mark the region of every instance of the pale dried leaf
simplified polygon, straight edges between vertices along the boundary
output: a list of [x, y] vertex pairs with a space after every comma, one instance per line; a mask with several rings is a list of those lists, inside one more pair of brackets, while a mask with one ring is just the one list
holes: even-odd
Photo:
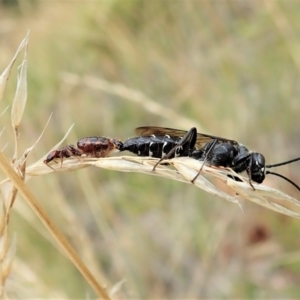
[[[289, 205], [300, 206], [300, 201], [278, 190], [268, 187], [268, 186], [252, 183], [255, 189], [255, 190], [251, 187], [249, 183], [249, 179], [244, 177], [230, 169], [221, 168], [217, 168], [207, 167], [205, 165], [202, 171], [203, 173], [220, 179], [224, 182], [238, 194], [248, 200], [277, 212], [297, 218], [299, 218], [300, 216], [296, 211], [296, 206], [293, 211], [275, 202], [279, 200], [280, 201]], [[193, 159], [185, 157], [181, 157], [170, 160], [174, 165], [177, 168], [184, 168], [184, 166], [189, 169], [197, 172], [200, 170], [201, 164]], [[237, 177], [242, 180], [242, 183], [228, 178], [228, 175], [232, 175]], [[199, 187], [203, 189], [203, 187]]]
[[[127, 156], [119, 156], [117, 157], [94, 158], [86, 157], [64, 159], [62, 165], [59, 159], [57, 163], [51, 162], [48, 166], [41, 162], [28, 167], [26, 173], [29, 176], [35, 176], [47, 174], [55, 172], [62, 172], [71, 171], [90, 166], [94, 166], [106, 169], [124, 172], [137, 172], [167, 178], [186, 183], [191, 184], [191, 181], [199, 171], [203, 163], [194, 159], [186, 157], [180, 157], [164, 161], [170, 165], [158, 165], [153, 172], [153, 166], [157, 163], [158, 159], [149, 157]], [[249, 185], [249, 179], [237, 174], [230, 169], [211, 167], [204, 165], [203, 168], [194, 185], [212, 194], [241, 206], [236, 196], [233, 196], [219, 189], [204, 177], [205, 176], [218, 178], [230, 187], [235, 193], [244, 198], [274, 211], [296, 218], [300, 218], [300, 216], [295, 208], [300, 207], [300, 201], [277, 190], [263, 185], [253, 184], [255, 190]], [[290, 209], [285, 207], [281, 204], [276, 203], [275, 201], [280, 201], [289, 205], [294, 205], [295, 209]], [[228, 178], [228, 175], [235, 176], [241, 179], [241, 183]], [[171, 164], [175, 169], [171, 168]]]
[[[204, 190], [205, 191], [214, 195], [225, 199], [236, 204], [240, 205], [238, 200], [234, 197], [223, 192], [217, 188], [203, 176], [198, 176], [194, 183], [196, 186]], [[174, 166], [179, 172], [181, 174], [189, 181], [192, 181], [198, 173], [202, 166], [203, 162], [198, 161], [194, 160], [194, 167], [196, 167], [196, 170], [189, 167], [184, 163], [186, 162], [190, 162], [190, 159], [186, 160], [188, 161], [182, 160], [177, 161], [175, 160], [172, 162]], [[202, 175], [207, 174], [208, 172], [209, 167], [205, 165], [204, 164], [202, 171], [201, 170]]]
[[6, 86], [6, 84], [8, 80], [11, 69], [13, 65], [11, 62], [10, 64], [3, 72], [0, 77], [0, 102], [3, 99], [4, 93]]
[[45, 164], [41, 161], [40, 162], [30, 166], [26, 168], [26, 180], [27, 180], [34, 176], [37, 176], [49, 174], [57, 172], [68, 172], [77, 170], [91, 166], [88, 164], [82, 164], [75, 158], [71, 158], [64, 160], [62, 166], [59, 160], [59, 162], [55, 164], [51, 164], [51, 166], [49, 166]]
[[4, 208], [6, 212], [9, 208], [12, 200], [15, 196], [16, 192], [16, 190], [13, 184], [7, 179], [6, 179], [1, 182], [1, 196], [2, 194]]
[[[63, 160], [63, 164], [61, 165], [59, 160], [57, 164], [51, 164], [51, 168], [43, 164], [28, 167], [26, 174], [29, 176], [36, 176], [53, 172], [54, 171], [62, 172], [71, 171], [91, 165], [102, 168], [112, 170], [124, 172], [134, 172], [145, 173], [149, 175], [158, 176], [175, 180], [191, 184], [191, 178], [194, 178], [197, 172], [186, 168], [184, 174], [164, 165], [158, 165], [153, 172], [153, 166], [157, 163], [158, 159], [149, 157], [121, 156], [118, 157], [110, 157], [95, 159], [97, 158], [76, 158]], [[205, 166], [202, 175], [198, 176], [197, 180], [195, 181], [195, 185], [205, 190], [206, 191], [239, 205], [239, 203], [237, 199], [221, 191], [212, 184], [206, 179], [203, 176], [209, 167]], [[167, 162], [172, 164], [183, 172], [184, 166], [181, 165], [185, 162], [180, 164], [180, 159], [177, 165], [174, 159]], [[191, 174], [187, 175], [187, 172], [194, 172]], [[201, 163], [194, 160], [193, 161], [197, 163]]]
[[17, 87], [14, 100], [12, 106], [12, 111], [11, 115], [12, 121], [12, 125], [14, 129], [18, 128], [22, 119], [23, 113], [26, 105], [27, 97], [27, 62], [26, 55], [19, 69]]
[[28, 31], [27, 35], [22, 41], [13, 58], [10, 63], [0, 76], [0, 102], [3, 98], [3, 97], [6, 85], [7, 82], [12, 68], [14, 63], [16, 60], [19, 54], [22, 50], [27, 44], [28, 42], [28, 37], [29, 33]]
[[[246, 199], [267, 208], [286, 215], [297, 218], [300, 218], [300, 214], [287, 208], [280, 204], [274, 202], [274, 200], [280, 200], [282, 204], [285, 203], [288, 205], [292, 204], [296, 206], [300, 207], [300, 202], [296, 199], [289, 196], [275, 189], [266, 186], [254, 184], [255, 190], [252, 189], [250, 185], [242, 182], [238, 182], [228, 178], [227, 184], [240, 195]], [[300, 209], [297, 210], [300, 212]]]
[[14, 100], [12, 106], [11, 118], [13, 130], [14, 130], [14, 143], [15, 145], [14, 152], [12, 160], [15, 161], [18, 156], [18, 146], [19, 126], [22, 118], [26, 103], [27, 99], [27, 48], [26, 46], [23, 61], [21, 65], [18, 69], [18, 76], [17, 87]]
[[158, 162], [158, 159], [149, 157], [133, 157], [121, 156], [119, 157], [111, 157], [96, 159], [85, 162], [86, 163], [98, 167], [110, 170], [125, 172], [135, 172], [144, 173], [150, 175], [163, 177], [187, 183], [190, 183], [180, 174], [175, 170], [163, 165], [158, 165], [154, 172], [153, 169], [154, 165]]

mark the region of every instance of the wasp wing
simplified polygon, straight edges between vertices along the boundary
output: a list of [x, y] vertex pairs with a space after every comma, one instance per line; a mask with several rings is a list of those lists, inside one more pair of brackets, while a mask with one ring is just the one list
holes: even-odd
[[172, 137], [183, 137], [187, 132], [187, 131], [169, 128], [164, 127], [150, 126], [142, 126], [144, 127], [139, 127], [135, 129], [136, 134], [140, 136], [149, 136], [153, 135], [158, 136], [163, 136], [168, 135]]
[[238, 145], [238, 144], [235, 140], [231, 140], [226, 138], [210, 135], [207, 134], [197, 133], [197, 137], [196, 146], [197, 149], [200, 149], [209, 142], [216, 140], [217, 140], [217, 143], [229, 143], [233, 145]]
[[[184, 137], [187, 132], [187, 131], [176, 129], [163, 127], [151, 126], [142, 126], [144, 127], [139, 127], [135, 129], [136, 134], [142, 136], [149, 136], [153, 135], [158, 136], [163, 136], [168, 135], [171, 137]], [[214, 140], [218, 140], [218, 142], [228, 142], [234, 145], [238, 144], [236, 141], [220, 137], [209, 135], [207, 134], [197, 133], [197, 138], [195, 146], [197, 150], [202, 148], [208, 143]]]

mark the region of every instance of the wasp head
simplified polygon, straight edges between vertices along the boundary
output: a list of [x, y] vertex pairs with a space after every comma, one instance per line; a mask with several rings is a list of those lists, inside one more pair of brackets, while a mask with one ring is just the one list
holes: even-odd
[[250, 160], [249, 167], [247, 170], [247, 172], [251, 179], [252, 180], [257, 183], [262, 183], [265, 178], [266, 171], [265, 170], [265, 159], [263, 155], [259, 153], [251, 153], [250, 156]]

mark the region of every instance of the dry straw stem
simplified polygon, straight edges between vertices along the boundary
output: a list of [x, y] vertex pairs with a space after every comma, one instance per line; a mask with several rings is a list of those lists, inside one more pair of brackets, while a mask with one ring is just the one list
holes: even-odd
[[22, 118], [26, 104], [27, 96], [27, 54], [28, 44], [26, 43], [24, 58], [22, 63], [19, 68], [18, 78], [17, 83], [17, 87], [14, 100], [12, 106], [11, 116], [13, 131], [14, 129], [15, 151], [13, 158], [13, 162], [17, 157], [18, 153], [17, 148], [17, 141], [19, 133], [19, 129]]
[[[167, 165], [158, 165], [153, 172], [153, 167], [159, 159], [146, 157], [123, 156], [118, 157], [92, 158], [87, 157], [64, 159], [62, 165], [60, 162], [51, 164], [51, 168], [43, 163], [42, 160], [27, 168], [26, 173], [28, 177], [43, 175], [55, 172], [66, 172], [80, 169], [89, 166], [94, 166], [106, 169], [124, 172], [137, 172], [167, 178], [174, 180], [191, 184], [191, 180], [196, 176], [203, 163], [194, 159], [186, 157], [179, 157], [164, 161]], [[255, 190], [249, 185], [249, 179], [244, 177], [230, 169], [211, 167], [204, 165], [200, 175], [194, 183], [194, 185], [214, 195], [241, 206], [238, 200], [240, 196], [255, 203], [280, 213], [296, 218], [300, 218], [300, 214], [281, 205], [275, 202], [276, 201], [295, 207], [295, 211], [300, 205], [299, 200], [289, 196], [280, 191], [263, 185], [253, 184]], [[237, 195], [233, 196], [224, 192], [219, 189], [208, 180], [205, 176], [218, 178], [228, 185]], [[242, 183], [229, 179], [228, 175], [235, 176], [241, 179]]]
[[26, 201], [30, 206], [35, 213], [41, 220], [44, 224], [47, 229], [53, 236], [56, 240], [62, 247], [71, 260], [85, 278], [90, 284], [93, 288], [97, 294], [105, 299], [109, 299], [105, 289], [100, 286], [93, 276], [79, 257], [62, 234], [46, 216], [46, 212], [42, 209], [37, 200], [27, 187], [23, 181], [19, 176], [12, 168], [6, 159], [4, 155], [0, 151], [0, 167], [18, 190]]
[[28, 34], [27, 37], [23, 40], [12, 61], [0, 77], [0, 97], [2, 98], [11, 69], [18, 55], [23, 48], [26, 47], [24, 56], [19, 73], [17, 87], [11, 113], [12, 126], [14, 131], [15, 149], [13, 157], [12, 164], [8, 162], [2, 152], [0, 152], [0, 167], [9, 179], [2, 181], [0, 185], [2, 194], [2, 205], [0, 211], [0, 264], [0, 277], [1, 283], [0, 292], [0, 296], [3, 297], [5, 293], [4, 283], [10, 272], [12, 261], [15, 251], [15, 239], [9, 247], [8, 231], [9, 217], [18, 190], [44, 224], [47, 229], [61, 246], [74, 264], [96, 292], [98, 296], [106, 299], [110, 299], [105, 289], [100, 286], [94, 277], [61, 233], [52, 223], [33, 195], [24, 183], [26, 166], [26, 159], [28, 155], [36, 145], [40, 138], [36, 142], [36, 143], [26, 151], [19, 159], [17, 150], [18, 142], [19, 129], [26, 103], [27, 97], [27, 54]]
[[[14, 239], [11, 244], [9, 243], [8, 228], [10, 213], [13, 204], [17, 193], [17, 189], [10, 182], [6, 182], [5, 184], [1, 186], [2, 199], [0, 212], [0, 263], [1, 261], [0, 275], [1, 281], [0, 296], [3, 297], [5, 296], [5, 282], [7, 277], [10, 273], [13, 259], [15, 253], [16, 245], [16, 240]], [[2, 100], [8, 79], [12, 68], [19, 54], [23, 48], [27, 46], [28, 42], [28, 33], [24, 40], [21, 43], [13, 58], [8, 66], [0, 76], [0, 100]], [[26, 73], [26, 55], [25, 53], [22, 70], [23, 70], [22, 79], [18, 80], [18, 85], [16, 93], [21, 99], [24, 94], [26, 99], [27, 94], [26, 87], [24, 90], [24, 70]], [[22, 177], [24, 175], [25, 167], [25, 163], [19, 165], [19, 169]], [[15, 135], [15, 149], [14, 160], [17, 156], [17, 139]], [[26, 74], [25, 79], [26, 81]]]

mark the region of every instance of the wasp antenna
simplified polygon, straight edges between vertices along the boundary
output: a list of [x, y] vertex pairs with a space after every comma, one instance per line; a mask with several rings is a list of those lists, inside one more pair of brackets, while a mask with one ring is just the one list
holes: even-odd
[[296, 158], [291, 160], [276, 164], [271, 165], [267, 165], [264, 167], [269, 168], [285, 165], [299, 160], [300, 160], [300, 156], [299, 158]]
[[267, 171], [266, 174], [270, 174], [275, 175], [284, 179], [290, 183], [296, 188], [300, 191], [300, 187], [297, 185], [292, 181], [286, 177], [280, 174], [273, 172]]

